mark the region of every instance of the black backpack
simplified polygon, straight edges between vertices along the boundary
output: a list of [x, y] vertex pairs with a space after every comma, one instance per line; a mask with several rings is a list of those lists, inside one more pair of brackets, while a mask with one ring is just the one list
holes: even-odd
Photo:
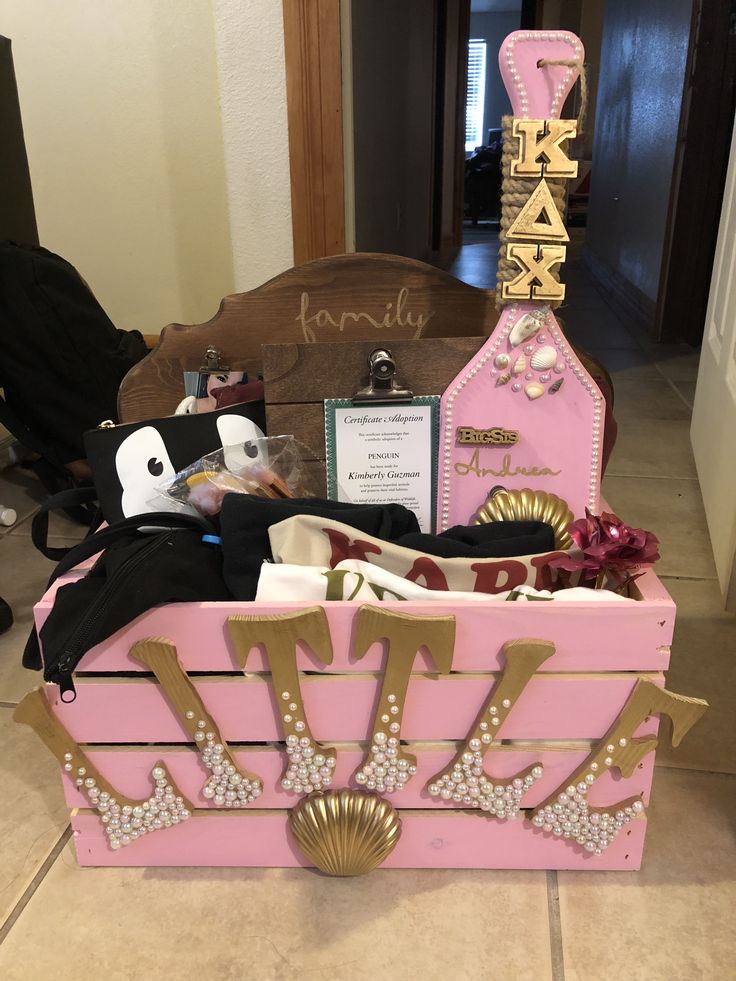
[[0, 386], [4, 391], [4, 399], [0, 398], [0, 421], [25, 447], [41, 456], [34, 468], [50, 493], [74, 484], [65, 464], [85, 458], [82, 435], [108, 418], [117, 422], [117, 391], [127, 371], [148, 353], [141, 332], [117, 330], [73, 265], [45, 248], [0, 241]]

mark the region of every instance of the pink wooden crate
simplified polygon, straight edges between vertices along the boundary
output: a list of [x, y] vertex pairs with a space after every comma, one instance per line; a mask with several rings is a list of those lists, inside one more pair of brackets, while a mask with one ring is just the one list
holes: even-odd
[[[571, 740], [600, 738], [614, 722], [641, 674], [540, 675], [532, 679], [499, 735], [505, 739]], [[78, 742], [178, 742], [189, 738], [154, 679], [97, 678], [79, 679], [77, 701], [68, 704], [52, 696], [54, 712]], [[491, 688], [493, 675], [456, 675], [434, 678], [418, 675], [412, 676], [402, 726], [402, 739], [462, 739], [470, 729]], [[301, 687], [305, 708], [314, 737], [324, 743], [365, 739], [370, 731], [380, 678], [373, 675], [312, 675], [302, 678]], [[194, 686], [218, 723], [222, 736], [229, 742], [280, 740], [278, 716], [269, 675], [249, 677], [194, 678]], [[646, 675], [660, 685], [664, 683], [662, 675]]]
[[[196, 750], [187, 746], [131, 747], [124, 752], [112, 747], [93, 747], [86, 753], [90, 760], [125, 796], [142, 799], [151, 792], [151, 770], [161, 760], [183, 794], [203, 809], [215, 809], [213, 801], [201, 800], [200, 794], [207, 773]], [[527, 807], [533, 807], [549, 795], [588, 756], [590, 746], [580, 743], [568, 748], [533, 748], [528, 745], [506, 746], [494, 755], [487, 768], [497, 778], [508, 778], [527, 767], [540, 762], [544, 768], [544, 777], [533, 786], [523, 800]], [[277, 745], [242, 748], [230, 746], [239, 767], [260, 774], [264, 782], [264, 792], [252, 808], [290, 808], [299, 798], [284, 793], [280, 786], [284, 762], [283, 747]], [[417, 775], [404, 788], [391, 795], [392, 803], [397, 807], [417, 809], [435, 805], [425, 788], [428, 781], [451, 761], [458, 744], [450, 742], [432, 744], [410, 743], [407, 750], [417, 756]], [[588, 799], [591, 804], [596, 805], [641, 794], [648, 803], [654, 760], [652, 753], [638, 766], [632, 778], [624, 779], [617, 773], [605, 773], [591, 789]], [[335, 787], [354, 786], [353, 775], [363, 759], [366, 745], [346, 744], [339, 746], [334, 781]], [[84, 808], [88, 806], [87, 800], [66, 773], [62, 777], [66, 801], [71, 808]], [[652, 720], [646, 727], [648, 734], [657, 732], [656, 722]]]
[[[458, 618], [453, 671], [492, 671], [501, 668], [500, 650], [507, 640], [520, 637], [540, 637], [555, 643], [556, 655], [539, 669], [544, 672], [615, 671], [662, 671], [668, 668], [675, 617], [675, 605], [654, 573], [649, 571], [637, 582], [639, 602], [623, 604], [572, 602], [557, 605], [525, 602], [450, 605], [413, 603], [383, 603], [384, 609], [419, 615], [445, 615], [463, 609], [463, 616]], [[188, 603], [151, 610], [87, 653], [80, 667], [82, 672], [144, 671], [127, 656], [132, 645], [142, 637], [164, 636], [176, 645], [182, 666], [189, 671], [232, 672], [237, 667], [227, 632], [227, 617], [245, 612], [286, 613], [301, 609], [298, 603], [249, 604], [233, 603]], [[333, 664], [325, 668], [301, 646], [297, 663], [300, 670], [333, 673], [380, 671], [383, 654], [381, 644], [374, 644], [359, 662], [353, 656], [352, 634], [355, 604], [350, 602], [322, 603], [328, 619], [334, 652]], [[40, 630], [53, 605], [56, 583], [35, 606], [35, 622]], [[268, 671], [267, 663], [260, 649], [252, 650], [246, 667], [249, 672]], [[414, 670], [434, 670], [430, 660], [420, 651]]]
[[[523, 821], [492, 822], [480, 815], [438, 810], [434, 811], [402, 811], [402, 833], [396, 848], [380, 868], [567, 869], [590, 870], [635, 870], [640, 868], [647, 821], [641, 817], [630, 824], [601, 856], [592, 856], [523, 826]], [[78, 862], [83, 866], [157, 866], [304, 867], [309, 865], [292, 840], [288, 830], [285, 811], [262, 811], [248, 813], [228, 812], [224, 815], [197, 814], [186, 824], [146, 836], [132, 847], [111, 851], [100, 833], [98, 818], [87, 812], [72, 812], [71, 820]]]
[[[285, 758], [267, 661], [257, 647], [250, 652], [245, 676], [237, 668], [226, 624], [230, 615], [296, 611], [298, 604], [209, 603], [170, 605], [147, 613], [86, 656], [77, 677], [78, 699], [65, 705], [52, 687], [49, 692], [54, 712], [120, 794], [142, 799], [151, 792], [150, 769], [162, 759], [180, 789], [193, 803], [196, 812], [185, 826], [151, 834], [116, 852], [109, 849], [99, 819], [66, 774], [63, 779], [81, 865], [233, 865], [290, 866], [307, 864], [287, 834], [286, 815], [299, 798], [280, 787]], [[433, 663], [419, 652], [409, 685], [400, 734], [417, 758], [417, 775], [390, 798], [402, 816], [402, 838], [384, 867], [431, 867], [636, 869], [640, 866], [647, 819], [638, 817], [601, 856], [593, 856], [530, 829], [526, 821], [500, 822], [481, 814], [457, 810], [428, 796], [425, 784], [454, 757], [503, 666], [503, 643], [525, 636], [554, 641], [557, 650], [528, 684], [498, 735], [505, 741], [486, 757], [485, 770], [492, 777], [507, 778], [533, 763], [542, 762], [546, 774], [524, 797], [524, 806], [532, 808], [566, 780], [615, 721], [639, 677], [662, 684], [674, 625], [674, 604], [652, 572], [638, 582], [637, 601], [625, 604], [551, 603], [432, 604], [383, 604], [381, 608], [419, 615], [454, 615], [457, 634], [451, 675], [428, 674]], [[383, 644], [375, 644], [360, 661], [353, 654], [355, 619], [361, 603], [324, 603], [335, 659], [325, 669], [307, 648], [298, 653], [304, 707], [315, 739], [339, 749], [333, 787], [351, 786], [371, 729], [384, 658]], [[207, 771], [157, 681], [128, 656], [135, 641], [161, 635], [176, 644], [179, 659], [228, 743], [237, 764], [263, 777], [263, 796], [247, 811], [221, 812], [200, 795]], [[601, 807], [635, 795], [649, 801], [654, 759], [650, 753], [627, 780], [616, 771], [606, 774], [591, 788], [590, 803]], [[36, 605], [36, 622], [42, 624], [53, 600], [50, 592]], [[656, 734], [657, 718], [644, 720], [637, 735]]]

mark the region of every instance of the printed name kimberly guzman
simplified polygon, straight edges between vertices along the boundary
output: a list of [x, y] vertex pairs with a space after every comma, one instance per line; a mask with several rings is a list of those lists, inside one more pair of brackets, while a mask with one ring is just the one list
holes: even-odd
[[347, 476], [347, 480], [363, 480], [365, 481], [391, 479], [403, 479], [418, 478], [422, 475], [419, 471], [413, 472], [399, 472], [389, 471], [385, 473], [382, 471], [378, 470], [375, 472], [349, 472]]

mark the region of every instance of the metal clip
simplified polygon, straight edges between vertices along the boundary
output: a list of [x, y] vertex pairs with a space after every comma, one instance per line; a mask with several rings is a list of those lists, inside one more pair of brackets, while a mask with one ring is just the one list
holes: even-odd
[[369, 355], [368, 362], [370, 377], [370, 384], [365, 388], [358, 390], [352, 398], [353, 403], [380, 402], [410, 402], [413, 398], [413, 393], [409, 390], [398, 386], [395, 380], [396, 364], [390, 351], [383, 348], [377, 348]]
[[206, 350], [204, 357], [204, 362], [199, 368], [200, 373], [211, 373], [228, 372], [231, 370], [229, 366], [220, 362], [223, 356], [222, 352], [213, 345], [209, 345]]

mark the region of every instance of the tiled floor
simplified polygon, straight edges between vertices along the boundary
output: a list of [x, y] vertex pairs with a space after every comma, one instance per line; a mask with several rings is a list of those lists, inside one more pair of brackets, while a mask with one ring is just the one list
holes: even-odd
[[[630, 521], [652, 528], [662, 538], [661, 574], [680, 607], [668, 687], [710, 699], [711, 709], [677, 751], [660, 750], [642, 873], [384, 872], [357, 880], [332, 880], [301, 871], [162, 869], [82, 870], [75, 863], [55, 765], [32, 733], [11, 723], [12, 706], [37, 679], [18, 665], [34, 602], [52, 567], [31, 549], [29, 518], [40, 496], [36, 484], [20, 471], [0, 475], [0, 501], [17, 508], [20, 523], [0, 536], [0, 591], [13, 605], [18, 626], [0, 638], [0, 727], [5, 749], [0, 766], [3, 805], [0, 820], [0, 976], [9, 981], [27, 981], [51, 975], [59, 981], [159, 977], [221, 979], [331, 978], [335, 981], [498, 978], [567, 981], [736, 978], [734, 908], [736, 897], [734, 710], [736, 706], [736, 618], [722, 613], [687, 432], [698, 356], [687, 348], [658, 349], [642, 341], [609, 311], [583, 269], [572, 261], [565, 272], [571, 300], [564, 313], [571, 337], [599, 356], [613, 374], [620, 436], [604, 486], [610, 504]], [[480, 244], [467, 261], [460, 255], [454, 270], [479, 285], [492, 285], [492, 247]], [[51, 528], [60, 543], [79, 533], [69, 522], [58, 520]]]

